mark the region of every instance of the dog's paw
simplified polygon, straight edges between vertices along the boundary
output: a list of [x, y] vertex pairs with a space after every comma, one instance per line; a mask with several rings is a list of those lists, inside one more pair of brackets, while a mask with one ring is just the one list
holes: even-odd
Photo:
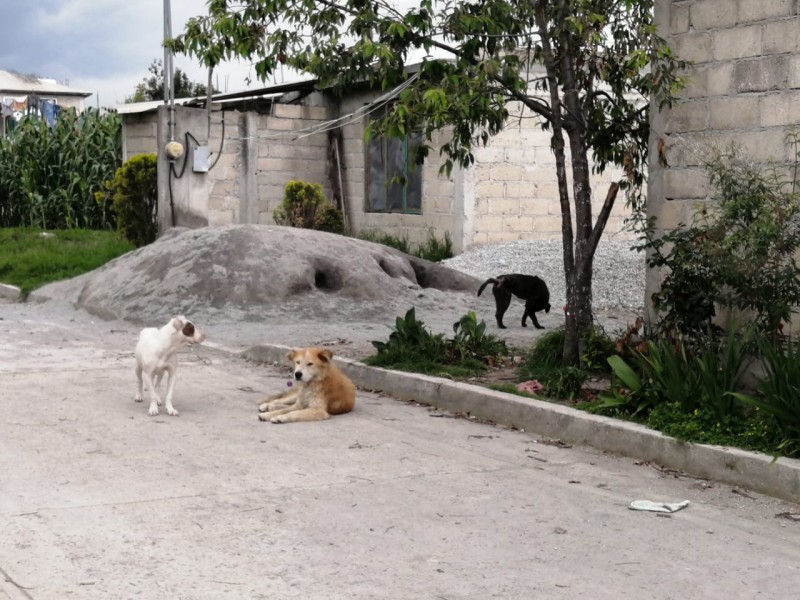
[[274, 424], [279, 424], [286, 423], [287, 421], [287, 416], [285, 415], [277, 415], [279, 416], [272, 417], [269, 421]]
[[268, 412], [269, 408], [269, 402], [264, 402], [258, 406], [258, 409], [260, 413]]
[[149, 416], [157, 416], [159, 413], [158, 407], [155, 405], [151, 404], [151, 405], [148, 411]]
[[170, 416], [178, 416], [179, 414], [179, 413], [176, 409], [172, 408], [168, 408], [167, 411]]
[[265, 422], [270, 420], [270, 418], [266, 413], [262, 412], [258, 415], [260, 421], [264, 421]]
[[137, 394], [134, 398], [134, 401], [137, 402], [141, 402], [143, 401], [143, 397], [142, 396]]
[[527, 327], [527, 323], [523, 322], [521, 324], [522, 327]]
[[538, 329], [545, 329], [545, 327], [540, 325], [539, 325], [534, 326]]

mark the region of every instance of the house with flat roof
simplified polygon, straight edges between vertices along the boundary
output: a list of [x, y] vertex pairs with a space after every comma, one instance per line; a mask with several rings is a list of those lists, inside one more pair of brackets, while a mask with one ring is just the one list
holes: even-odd
[[0, 70], [0, 135], [4, 135], [13, 128], [22, 117], [31, 115], [53, 121], [61, 110], [72, 108], [81, 113], [85, 107], [85, 99], [93, 93], [76, 89], [52, 79], [21, 74], [14, 71]]
[[[364, 138], [366, 128], [393, 100], [393, 93], [356, 86], [337, 96], [311, 79], [230, 93], [214, 94], [209, 105], [207, 98], [177, 98], [171, 107], [162, 101], [119, 105], [123, 128], [123, 161], [141, 152], [158, 155], [158, 197], [160, 232], [174, 226], [193, 227], [247, 223], [274, 224], [273, 211], [282, 201], [287, 182], [298, 179], [321, 184], [332, 204], [343, 211], [347, 228], [355, 232], [369, 230], [406, 238], [413, 244], [424, 242], [429, 234], [441, 239], [448, 234], [457, 253], [476, 245], [518, 240], [561, 239], [562, 219], [550, 135], [523, 106], [511, 102], [509, 124], [486, 145], [474, 148], [475, 163], [467, 169], [456, 166], [448, 177], [440, 173], [444, 158], [432, 151], [422, 166], [411, 167], [407, 148], [416, 141], [413, 133], [405, 139]], [[632, 234], [624, 225], [631, 212], [623, 201], [617, 201], [606, 228], [606, 235], [629, 240]], [[612, 182], [623, 178], [622, 170], [610, 168], [604, 173], [592, 175], [592, 185], [603, 198]], [[180, 144], [181, 154], [169, 156], [165, 151], [170, 141]], [[432, 142], [437, 146], [447, 141], [449, 130], [443, 129]], [[406, 177], [407, 186], [392, 183], [396, 174]], [[596, 202], [593, 208], [596, 214], [602, 203]]]

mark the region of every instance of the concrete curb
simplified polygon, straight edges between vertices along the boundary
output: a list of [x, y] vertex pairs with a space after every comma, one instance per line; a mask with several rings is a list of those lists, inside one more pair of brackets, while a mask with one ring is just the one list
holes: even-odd
[[[682, 442], [640, 425], [591, 414], [564, 406], [435, 377], [371, 367], [354, 360], [336, 358], [337, 364], [359, 387], [384, 392], [403, 400], [414, 400], [450, 411], [463, 413], [482, 419], [532, 432], [569, 443], [587, 445], [603, 451], [657, 463], [665, 467], [681, 470], [694, 476], [745, 488], [792, 502], [800, 502], [800, 460], [781, 458], [774, 462], [771, 456], [726, 447]], [[277, 345], [259, 345], [242, 352], [241, 357], [259, 362], [283, 365], [290, 347]]]
[[12, 285], [0, 283], [0, 298], [7, 300], [13, 301], [17, 301], [21, 299], [22, 294], [20, 288]]

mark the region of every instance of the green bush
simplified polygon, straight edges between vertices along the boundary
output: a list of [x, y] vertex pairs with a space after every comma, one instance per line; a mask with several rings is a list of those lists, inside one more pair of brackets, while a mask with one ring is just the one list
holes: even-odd
[[113, 229], [113, 224], [94, 199], [95, 192], [102, 189], [104, 181], [112, 178], [121, 161], [121, 120], [118, 114], [102, 114], [91, 110], [79, 116], [74, 110], [64, 110], [51, 128], [44, 121], [25, 117], [7, 137], [0, 137], [0, 227], [32, 227], [44, 229], [86, 228], [91, 229]]
[[741, 378], [751, 357], [752, 343], [750, 331], [740, 334], [730, 327], [726, 338], [721, 340], [711, 334], [690, 344], [682, 337], [671, 338], [663, 336], [647, 341], [644, 350], [633, 352], [629, 364], [619, 356], [612, 356], [607, 360], [613, 372], [610, 390], [599, 396], [596, 409], [609, 409], [633, 415], [646, 415], [659, 405], [666, 403], [680, 407], [687, 414], [699, 409], [720, 419], [735, 415], [737, 408], [733, 394], [739, 390]]
[[322, 206], [318, 208], [315, 216], [313, 229], [343, 235], [345, 230], [342, 211], [338, 209], [326, 201]]
[[504, 341], [492, 334], [486, 333], [486, 323], [482, 321], [478, 322], [475, 311], [470, 311], [453, 325], [455, 336], [450, 342], [451, 351], [462, 361], [469, 358], [484, 361], [490, 358], [508, 355], [508, 349]]
[[113, 213], [117, 229], [123, 236], [137, 247], [144, 246], [156, 240], [158, 232], [157, 207], [157, 160], [155, 154], [140, 154], [130, 158], [116, 172], [113, 180], [105, 182], [104, 190], [96, 193], [97, 203], [107, 212]]
[[735, 394], [736, 398], [758, 409], [764, 414], [773, 418], [781, 436], [780, 451], [788, 455], [795, 456], [800, 455], [800, 353], [795, 342], [789, 340], [782, 344], [775, 344], [768, 340], [763, 340], [760, 344], [760, 353], [763, 359], [764, 374], [758, 381], [756, 387], [757, 395]]
[[[688, 335], [703, 334], [710, 328], [718, 306], [752, 314], [752, 320], [762, 331], [775, 333], [788, 321], [800, 302], [800, 267], [794, 259], [800, 247], [800, 195], [795, 178], [782, 176], [774, 169], [766, 171], [742, 158], [736, 148], [712, 156], [706, 165], [717, 194], [714, 204], [705, 203], [695, 213], [691, 226], [680, 226], [657, 238], [654, 219], [645, 223], [641, 248], [648, 250], [648, 266], [663, 268], [665, 275], [660, 291], [652, 296], [653, 305], [661, 314], [661, 329], [677, 331]], [[800, 134], [794, 132], [787, 137], [799, 160]]]
[[546, 333], [538, 338], [533, 347], [524, 357], [524, 361], [518, 370], [518, 378], [523, 379], [536, 379], [543, 385], [543, 395], [547, 397], [573, 400], [579, 397], [590, 372], [609, 371], [606, 360], [614, 352], [614, 342], [597, 326], [587, 336], [587, 343], [580, 361], [580, 367], [565, 366], [563, 362], [563, 352], [565, 331], [562, 326]]
[[504, 342], [485, 332], [485, 322], [478, 323], [474, 313], [470, 312], [454, 324], [455, 337], [447, 340], [444, 335], [431, 333], [424, 323], [416, 318], [415, 310], [412, 306], [405, 316], [396, 318], [395, 328], [391, 333], [387, 342], [373, 341], [377, 354], [366, 358], [365, 363], [376, 366], [380, 366], [413, 372], [460, 377], [477, 374], [485, 371], [488, 364], [507, 354], [508, 350]]
[[646, 421], [647, 426], [677, 439], [691, 442], [732, 446], [744, 449], [774, 453], [780, 452], [781, 436], [776, 419], [763, 411], [741, 409], [721, 419], [709, 411], [702, 409], [697, 409], [688, 413], [679, 404], [668, 402], [659, 405], [652, 410]]
[[330, 204], [325, 197], [322, 186], [318, 184], [292, 180], [286, 185], [282, 202], [273, 212], [273, 218], [277, 224], [287, 226], [326, 231], [340, 234], [344, 232], [344, 223], [342, 211]]

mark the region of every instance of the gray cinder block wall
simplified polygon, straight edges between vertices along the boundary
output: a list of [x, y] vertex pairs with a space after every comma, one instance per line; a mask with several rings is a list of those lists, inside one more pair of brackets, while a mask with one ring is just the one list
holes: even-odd
[[[678, 57], [693, 62], [686, 73], [689, 82], [672, 109], [660, 113], [654, 105], [652, 112], [648, 196], [648, 214], [657, 217], [659, 229], [666, 231], [690, 220], [695, 206], [713, 196], [702, 158], [712, 147], [723, 148], [734, 142], [751, 160], [766, 164], [790, 164], [793, 159], [792, 149], [785, 144], [785, 137], [791, 127], [800, 125], [800, 0], [655, 0], [655, 19], [661, 34], [668, 41]], [[651, 269], [646, 278], [646, 300], [659, 288], [662, 273]]]

